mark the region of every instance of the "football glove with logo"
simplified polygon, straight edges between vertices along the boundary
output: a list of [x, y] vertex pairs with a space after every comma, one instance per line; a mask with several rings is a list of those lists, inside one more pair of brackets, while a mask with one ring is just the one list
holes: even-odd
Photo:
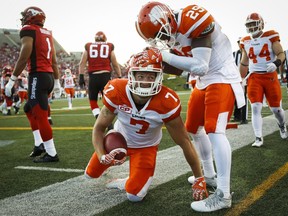
[[122, 149], [115, 149], [113, 150], [109, 153], [101, 156], [100, 161], [100, 163], [106, 165], [110, 165], [110, 164], [114, 166], [115, 165], [120, 165], [124, 163], [126, 159], [126, 157], [124, 157], [124, 158], [120, 160], [114, 159], [114, 157], [118, 154], [123, 152]]
[[154, 64], [161, 63], [162, 61], [162, 55], [160, 50], [156, 48], [152, 47], [148, 47], [144, 49], [144, 51], [134, 56], [137, 62], [137, 64], [141, 65], [141, 67], [145, 67], [149, 65], [150, 64]]
[[193, 185], [192, 184], [193, 199], [196, 201], [204, 199], [208, 197], [208, 193], [206, 189], [206, 183], [204, 177], [204, 176], [196, 178], [195, 179]]
[[59, 79], [55, 79], [54, 82], [54, 89], [53, 90], [55, 98], [58, 99], [61, 97], [61, 88]]

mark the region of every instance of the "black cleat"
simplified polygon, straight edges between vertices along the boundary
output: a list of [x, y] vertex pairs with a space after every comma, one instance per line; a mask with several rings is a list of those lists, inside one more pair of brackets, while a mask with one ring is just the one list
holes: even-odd
[[39, 156], [43, 153], [45, 152], [44, 145], [42, 142], [39, 146], [34, 146], [34, 148], [30, 155], [28, 156], [30, 157], [34, 157]]
[[41, 163], [54, 162], [58, 162], [59, 160], [59, 158], [57, 154], [53, 157], [51, 156], [47, 153], [45, 154], [41, 157], [38, 157], [33, 160], [33, 162], [37, 163]]
[[14, 105], [15, 114], [19, 114], [19, 108], [15, 106]]
[[53, 125], [53, 123], [52, 119], [48, 119], [50, 125]]
[[11, 110], [8, 110], [6, 115], [11, 115]]

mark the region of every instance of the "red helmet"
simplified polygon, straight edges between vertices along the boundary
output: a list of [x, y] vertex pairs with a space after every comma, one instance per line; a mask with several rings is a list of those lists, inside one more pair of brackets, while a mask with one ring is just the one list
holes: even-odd
[[11, 73], [11, 75], [13, 70], [12, 67], [9, 65], [5, 65], [3, 68], [2, 72], [3, 74], [7, 73]]
[[246, 19], [245, 25], [246, 27], [247, 33], [249, 33], [253, 36], [257, 35], [260, 32], [264, 29], [264, 21], [260, 14], [256, 13], [251, 13], [253, 14], [248, 15]]
[[38, 25], [43, 27], [46, 17], [45, 13], [40, 8], [32, 6], [33, 7], [29, 7], [22, 12], [21, 13], [22, 17], [21, 22], [22, 26], [30, 24], [33, 24]]
[[99, 41], [106, 42], [107, 40], [107, 38], [105, 34], [101, 31], [100, 31], [96, 33], [95, 36], [95, 41]]
[[142, 38], [146, 40], [151, 46], [155, 46], [159, 42], [164, 46], [168, 45], [169, 47], [173, 47], [175, 43], [175, 36], [177, 29], [177, 24], [175, 16], [171, 9], [166, 5], [162, 3], [158, 2], [149, 2], [142, 7], [138, 15], [138, 19], [136, 22], [136, 27], [137, 31]]
[[[131, 92], [137, 95], [145, 97], [146, 96], [150, 96], [155, 95], [159, 93], [162, 87], [163, 73], [162, 66], [161, 62], [153, 64], [150, 64], [144, 67], [142, 67], [141, 63], [140, 65], [137, 59], [133, 56], [130, 60], [129, 64], [128, 79], [128, 87]], [[149, 73], [154, 72], [156, 76], [155, 75], [155, 80], [151, 81], [138, 81], [136, 77], [135, 76], [135, 72], [142, 72]], [[148, 51], [144, 51], [142, 52], [146, 52]]]

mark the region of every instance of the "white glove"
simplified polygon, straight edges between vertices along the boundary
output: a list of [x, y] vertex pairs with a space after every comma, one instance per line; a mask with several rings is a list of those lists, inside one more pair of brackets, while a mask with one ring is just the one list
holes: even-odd
[[277, 67], [273, 62], [272, 63], [268, 63], [267, 66], [266, 70], [268, 71], [266, 72], [272, 72], [276, 71]]
[[14, 85], [15, 81], [16, 79], [17, 81], [17, 77], [13, 75], [12, 75], [9, 80], [9, 81], [5, 86], [5, 96], [10, 97], [12, 96], [12, 89]]
[[102, 155], [100, 159], [100, 163], [106, 165], [120, 165], [124, 163], [126, 159], [126, 155], [123, 159], [119, 160], [115, 159], [114, 157], [119, 153], [124, 153], [126, 154], [127, 152], [120, 148], [112, 150], [110, 153], [109, 153], [105, 155]]
[[53, 90], [55, 98], [58, 99], [61, 97], [61, 88], [59, 79], [55, 79], [54, 82], [54, 89]]

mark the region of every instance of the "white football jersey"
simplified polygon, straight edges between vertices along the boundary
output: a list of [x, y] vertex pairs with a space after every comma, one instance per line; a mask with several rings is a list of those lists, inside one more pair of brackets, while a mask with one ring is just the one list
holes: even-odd
[[133, 148], [140, 148], [158, 145], [160, 143], [162, 136], [162, 129], [163, 123], [172, 120], [180, 115], [181, 109], [180, 99], [174, 91], [168, 88], [163, 86], [160, 92], [149, 100], [142, 109], [138, 110], [132, 98], [131, 93], [127, 86], [127, 80], [122, 79], [120, 80], [110, 80], [105, 87], [104, 91], [103, 104], [111, 111], [117, 114], [117, 121], [115, 122], [114, 129], [122, 133], [127, 141], [128, 147]]

